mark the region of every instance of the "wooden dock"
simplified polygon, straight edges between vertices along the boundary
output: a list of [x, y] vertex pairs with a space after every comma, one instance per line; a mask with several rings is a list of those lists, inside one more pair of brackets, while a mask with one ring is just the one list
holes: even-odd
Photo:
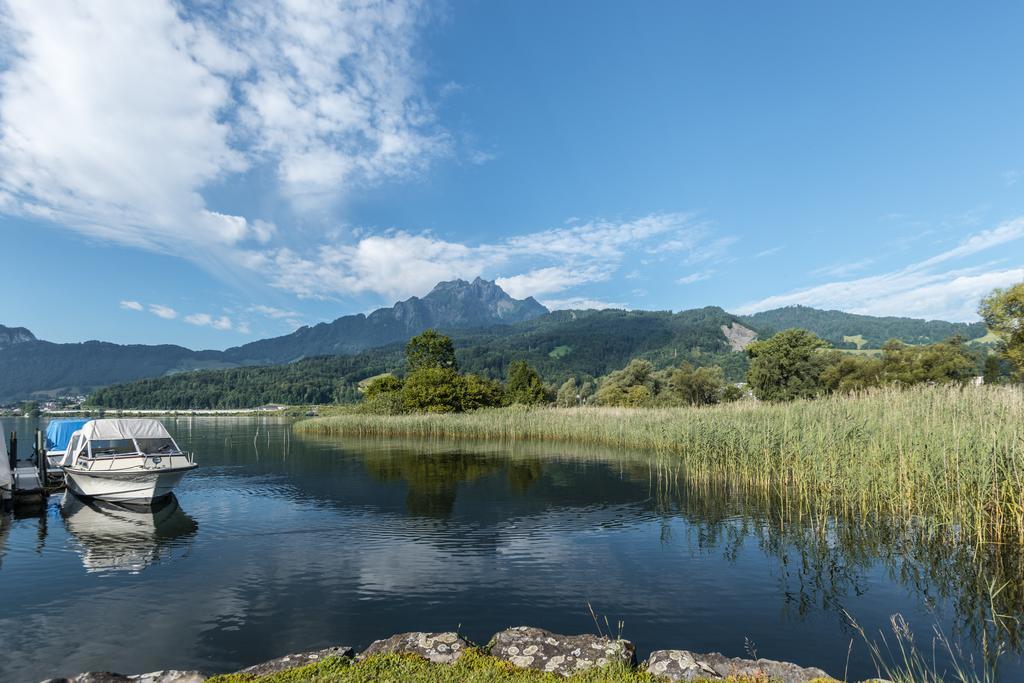
[[20, 458], [18, 452], [18, 437], [16, 432], [12, 431], [8, 440], [0, 440], [0, 457], [5, 457], [10, 469], [11, 481], [11, 489], [0, 492], [0, 503], [5, 511], [19, 504], [37, 505], [49, 494], [63, 489], [63, 477], [51, 477], [47, 467], [44, 434], [37, 428], [34, 435], [34, 446], [28, 457]]

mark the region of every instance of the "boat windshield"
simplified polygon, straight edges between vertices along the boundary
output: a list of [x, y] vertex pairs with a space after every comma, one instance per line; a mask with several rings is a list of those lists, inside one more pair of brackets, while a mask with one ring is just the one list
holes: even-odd
[[168, 438], [139, 438], [137, 441], [140, 452], [147, 454], [164, 454], [179, 453], [180, 451], [172, 439]]
[[95, 440], [91, 441], [92, 456], [112, 456], [130, 454], [134, 454], [139, 452], [133, 439], [118, 439], [116, 440]]

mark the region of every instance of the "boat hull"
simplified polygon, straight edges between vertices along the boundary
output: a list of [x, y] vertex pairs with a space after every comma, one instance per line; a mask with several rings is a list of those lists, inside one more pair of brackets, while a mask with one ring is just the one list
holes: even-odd
[[90, 471], [67, 467], [63, 468], [67, 487], [75, 493], [84, 497], [107, 501], [145, 503], [162, 498], [172, 493], [174, 488], [188, 472], [196, 468], [195, 464], [182, 467], [172, 468], [101, 471]]

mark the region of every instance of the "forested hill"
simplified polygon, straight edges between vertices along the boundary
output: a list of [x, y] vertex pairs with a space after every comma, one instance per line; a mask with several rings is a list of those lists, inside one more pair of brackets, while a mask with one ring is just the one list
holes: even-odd
[[166, 373], [205, 367], [223, 367], [216, 351], [197, 352], [176, 345], [124, 345], [95, 341], [72, 344], [60, 344], [34, 339], [0, 349], [0, 401], [49, 395], [75, 395], [87, 393], [95, 388], [148, 376], [159, 376]]
[[[680, 313], [618, 310], [560, 311], [514, 325], [472, 330], [444, 331], [452, 336], [460, 369], [493, 378], [503, 378], [511, 360], [527, 360], [549, 382], [560, 383], [570, 376], [579, 378], [598, 377], [621, 367], [634, 358], [648, 358], [659, 367], [679, 364], [685, 360], [699, 365], [720, 364], [731, 379], [741, 378], [747, 364], [743, 354], [733, 350], [721, 327], [733, 328], [737, 318], [714, 306]], [[361, 380], [384, 372], [404, 370], [403, 344], [396, 344], [350, 356], [305, 359], [285, 366], [255, 367], [185, 373], [110, 387], [91, 395], [90, 404], [112, 408], [162, 408], [169, 409], [250, 407], [268, 403], [322, 403], [354, 400], [358, 395], [355, 385]]]
[[59, 344], [38, 340], [27, 329], [0, 327], [0, 401], [52, 395], [74, 395], [115, 383], [197, 369], [279, 364], [313, 356], [351, 354], [367, 349], [405, 340], [430, 327], [453, 329], [512, 324], [547, 314], [547, 309], [531, 298], [519, 300], [512, 298], [494, 283], [478, 278], [472, 282], [460, 280], [439, 283], [424, 298], [414, 297], [366, 315], [351, 315], [312, 327], [303, 327], [291, 334], [221, 351], [195, 351], [176, 345], [122, 345], [99, 341]]
[[321, 404], [350, 402], [358, 397], [356, 385], [361, 379], [385, 372], [400, 364], [403, 356], [400, 344], [356, 355], [313, 358], [282, 365], [193, 371], [116, 385], [97, 390], [88, 400], [91, 405], [115, 408], [194, 409], [245, 408], [271, 404]]
[[797, 305], [770, 310], [740, 317], [745, 324], [766, 336], [785, 329], [794, 328], [808, 329], [839, 348], [857, 348], [858, 344], [866, 348], [878, 348], [890, 339], [897, 339], [912, 344], [936, 343], [958, 334], [968, 340], [983, 337], [987, 332], [984, 323], [960, 323], [899, 317], [880, 317], [847, 313], [835, 310], [823, 310]]

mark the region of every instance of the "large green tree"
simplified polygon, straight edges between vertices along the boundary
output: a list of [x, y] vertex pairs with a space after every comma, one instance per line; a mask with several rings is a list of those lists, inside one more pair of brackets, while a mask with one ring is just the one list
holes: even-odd
[[892, 339], [883, 346], [882, 366], [883, 378], [886, 382], [908, 385], [930, 382], [940, 384], [966, 381], [976, 374], [978, 362], [966, 347], [962, 338], [954, 337], [943, 342], [921, 346], [908, 345]]
[[603, 379], [595, 395], [595, 402], [599, 405], [636, 407], [650, 404], [662, 389], [662, 381], [650, 361], [643, 359], [633, 359], [623, 369], [612, 372]]
[[980, 303], [979, 313], [988, 327], [1000, 339], [1000, 352], [1013, 363], [1018, 373], [1024, 374], [1024, 283], [1020, 283], [1008, 288], [995, 290]]
[[746, 350], [751, 360], [747, 380], [755, 396], [761, 400], [776, 401], [786, 401], [801, 398], [811, 398], [821, 393], [824, 388], [822, 374], [829, 362], [829, 356], [821, 351], [827, 347], [827, 343], [811, 332], [800, 329], [789, 329], [778, 333], [767, 339], [751, 343]]
[[452, 368], [434, 367], [423, 367], [407, 375], [401, 390], [402, 401], [405, 409], [410, 412], [458, 412], [462, 410], [463, 398], [465, 388], [463, 379]]
[[722, 398], [726, 386], [721, 368], [717, 367], [696, 367], [685, 361], [680, 367], [670, 372], [667, 389], [669, 394], [678, 402], [690, 405], [709, 405], [718, 403]]
[[580, 389], [575, 378], [571, 377], [564, 382], [557, 391], [556, 398], [556, 404], [560, 407], [570, 407], [575, 406], [579, 403]]
[[440, 334], [431, 328], [410, 339], [405, 348], [406, 360], [409, 372], [413, 373], [424, 368], [439, 368], [458, 371], [453, 343], [449, 337]]
[[546, 398], [543, 383], [537, 371], [524, 361], [513, 361], [509, 367], [506, 387], [508, 398], [511, 402], [527, 405], [533, 405], [545, 402]]

